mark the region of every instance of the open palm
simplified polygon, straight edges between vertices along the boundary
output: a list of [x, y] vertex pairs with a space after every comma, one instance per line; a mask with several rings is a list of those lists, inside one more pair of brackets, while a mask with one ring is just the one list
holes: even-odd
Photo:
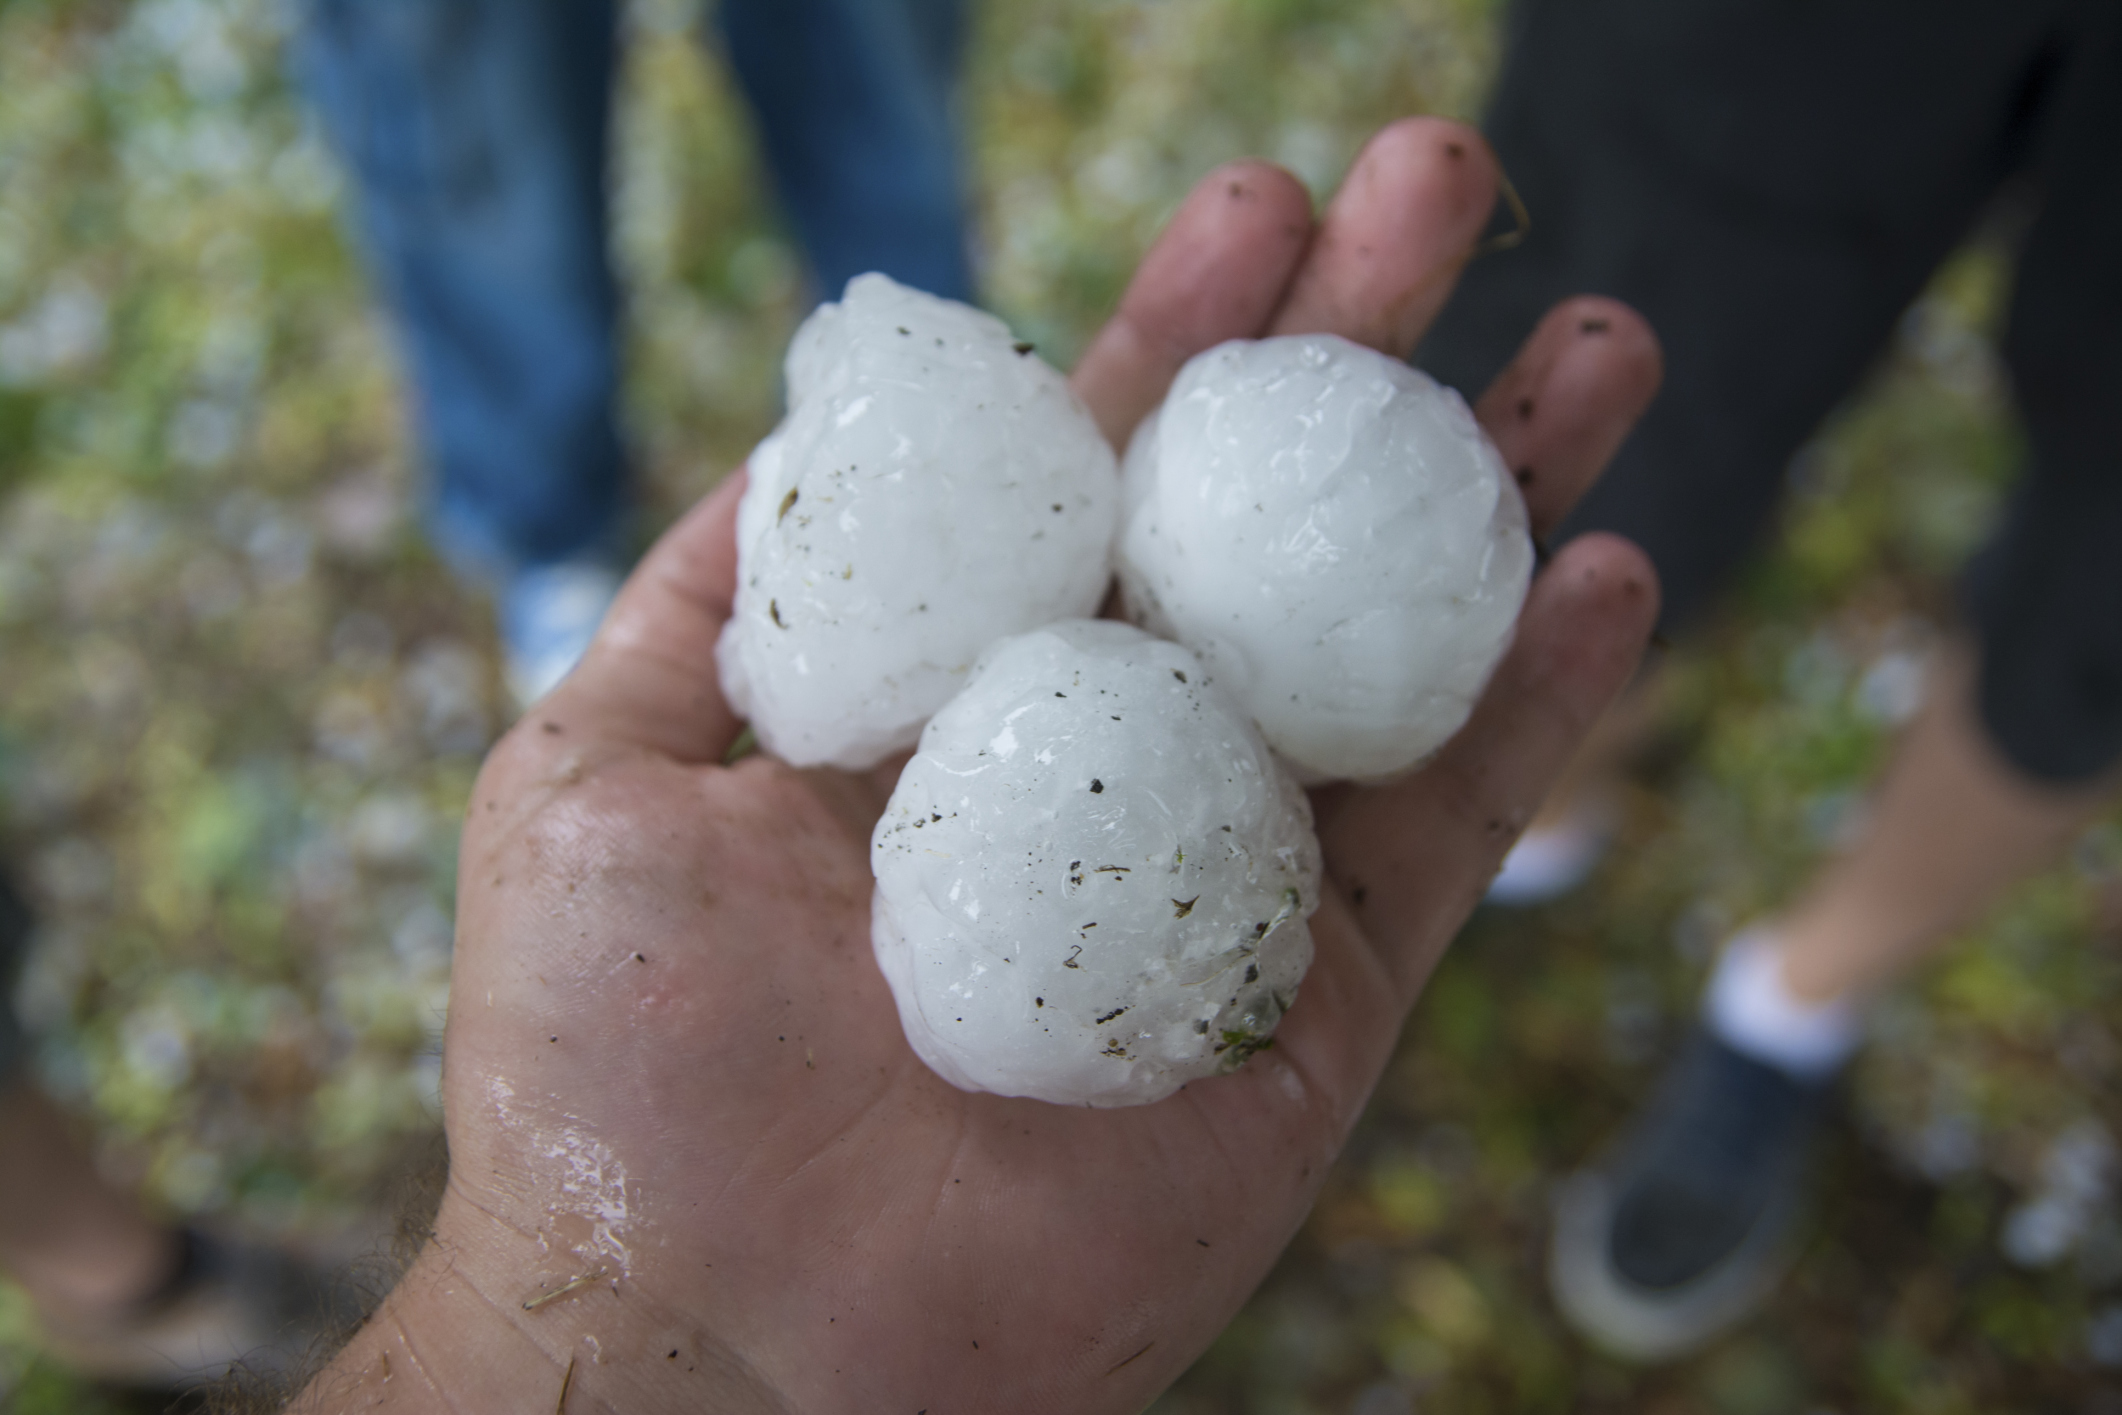
[[[635, 574], [582, 667], [498, 746], [478, 781], [464, 842], [445, 1094], [452, 1165], [436, 1241], [372, 1326], [310, 1392], [317, 1409], [388, 1395], [410, 1408], [957, 1412], [1138, 1411], [1201, 1351], [1254, 1288], [1306, 1213], [1429, 971], [1572, 746], [1631, 670], [1654, 615], [1654, 580], [1637, 552], [1610, 538], [1574, 542], [1537, 579], [1512, 649], [1472, 722], [1427, 769], [1398, 785], [1315, 794], [1329, 886], [1313, 925], [1318, 957], [1270, 1052], [1150, 1107], [1093, 1111], [958, 1092], [913, 1057], [870, 951], [868, 837], [897, 773], [800, 772], [762, 756], [721, 764], [742, 726], [719, 695], [711, 653], [733, 595], [735, 477], [666, 536]], [[1444, 299], [1494, 205], [1496, 169], [1479, 136], [1449, 123], [1410, 119], [1374, 138], [1320, 222], [1294, 178], [1261, 163], [1217, 171], [1184, 204], [1074, 376], [1077, 389], [1118, 444], [1192, 354], [1230, 337], [1328, 330], [1403, 356]], [[1657, 385], [1656, 344], [1625, 308], [1583, 299], [1554, 312], [1477, 409], [1525, 487], [1536, 533], [1554, 523], [1602, 466]]]

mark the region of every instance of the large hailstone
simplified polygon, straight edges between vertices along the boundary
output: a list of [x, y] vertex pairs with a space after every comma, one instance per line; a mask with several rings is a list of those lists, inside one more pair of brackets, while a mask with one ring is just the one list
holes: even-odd
[[1188, 362], [1159, 412], [1138, 431], [1128, 451], [1118, 567], [1127, 611], [1136, 622], [1195, 650], [1217, 682], [1242, 702], [1271, 744], [1308, 780], [1383, 777], [1417, 764], [1462, 726], [1508, 642], [1534, 565], [1525, 508], [1512, 478], [1459, 395], [1397, 360], [1332, 335], [1225, 342]]
[[1289, 1005], [1313, 952], [1307, 921], [1319, 901], [1320, 858], [1307, 800], [1235, 704], [1205, 681], [1193, 654], [1116, 621], [1067, 621], [1005, 641], [984, 655], [970, 685], [931, 720], [872, 837], [874, 949], [914, 1051], [936, 1072], [960, 1088], [1098, 1107], [1155, 1102], [1190, 1080], [1233, 1068], [1262, 1045]]
[[792, 764], [862, 769], [915, 742], [923, 723], [963, 685], [977, 653], [998, 637], [1095, 610], [1107, 588], [1118, 495], [1114, 459], [1092, 419], [1059, 375], [990, 315], [869, 275], [851, 280], [841, 303], [822, 305], [799, 329], [786, 360], [789, 414], [749, 460], [750, 483], [738, 511], [739, 580], [734, 612], [716, 650], [725, 693], [765, 748]]

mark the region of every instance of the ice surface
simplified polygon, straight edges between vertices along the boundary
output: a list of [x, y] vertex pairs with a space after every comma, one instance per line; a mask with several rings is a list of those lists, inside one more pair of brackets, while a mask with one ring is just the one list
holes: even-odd
[[975, 656], [996, 638], [1095, 610], [1107, 587], [1118, 497], [1114, 460], [1094, 423], [1056, 370], [1017, 346], [1003, 323], [976, 310], [866, 274], [850, 282], [842, 303], [822, 305], [798, 331], [786, 361], [790, 412], [750, 459], [750, 481], [738, 514], [739, 582], [735, 611], [716, 651], [724, 690], [766, 749], [794, 764], [862, 768], [914, 743], [926, 718], [962, 687]]
[[1118, 569], [1130, 618], [1193, 649], [1216, 681], [1246, 706], [1267, 739], [1308, 780], [1384, 777], [1418, 763], [1459, 729], [1505, 648], [1527, 587], [1533, 560], [1523, 503], [1507, 470], [1457, 394], [1398, 361], [1331, 335], [1226, 342], [1187, 363], [1160, 411], [1139, 430], [1127, 453]]
[[931, 720], [872, 837], [874, 948], [915, 1052], [960, 1088], [1098, 1107], [1146, 1103], [1245, 1060], [1281, 1019], [1313, 954], [1307, 919], [1319, 902], [1320, 859], [1307, 800], [1233, 702], [1204, 681], [1195, 657], [1122, 623], [1074, 620], [997, 643], [982, 659], [969, 686]]

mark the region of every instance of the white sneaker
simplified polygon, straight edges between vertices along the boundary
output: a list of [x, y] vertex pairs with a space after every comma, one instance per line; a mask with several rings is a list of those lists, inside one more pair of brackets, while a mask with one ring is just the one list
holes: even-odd
[[1581, 886], [1603, 859], [1615, 833], [1614, 811], [1604, 804], [1581, 805], [1555, 825], [1527, 829], [1506, 856], [1485, 897], [1487, 903], [1512, 908], [1528, 908], [1549, 902]]
[[581, 659], [623, 582], [621, 569], [604, 559], [578, 559], [527, 569], [516, 575], [504, 588], [499, 605], [508, 685], [520, 711], [524, 711], [558, 685]]

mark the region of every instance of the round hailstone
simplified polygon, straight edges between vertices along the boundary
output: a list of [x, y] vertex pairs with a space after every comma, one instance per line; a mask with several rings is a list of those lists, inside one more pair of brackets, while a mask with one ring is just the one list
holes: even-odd
[[1216, 681], [1245, 705], [1268, 740], [1308, 781], [1386, 776], [1416, 764], [1459, 729], [1508, 643], [1534, 564], [1525, 509], [1514, 481], [1458, 394], [1398, 361], [1332, 335], [1227, 342], [1194, 358], [1182, 370], [1161, 410], [1139, 430], [1127, 453], [1119, 570], [1128, 613], [1140, 625], [1192, 647]]
[[1140, 1105], [1166, 1097], [1187, 1081], [1233, 1068], [1262, 1046], [1292, 1000], [1313, 952], [1307, 921], [1319, 901], [1320, 856], [1306, 799], [1235, 704], [1207, 683], [1191, 653], [1118, 622], [1069, 621], [1006, 640], [985, 653], [970, 685], [931, 720], [872, 837], [874, 949], [915, 1052], [959, 1088], [1094, 1106]]
[[1114, 460], [1095, 424], [1060, 376], [991, 316], [871, 274], [851, 280], [842, 303], [822, 305], [799, 329], [785, 363], [791, 409], [779, 428], [753, 453], [738, 519], [739, 582], [734, 612], [716, 650], [725, 693], [766, 749], [793, 764], [863, 769], [914, 743], [924, 722], [961, 687], [979, 650], [1001, 636], [1096, 610], [1108, 584], [1118, 494]]

